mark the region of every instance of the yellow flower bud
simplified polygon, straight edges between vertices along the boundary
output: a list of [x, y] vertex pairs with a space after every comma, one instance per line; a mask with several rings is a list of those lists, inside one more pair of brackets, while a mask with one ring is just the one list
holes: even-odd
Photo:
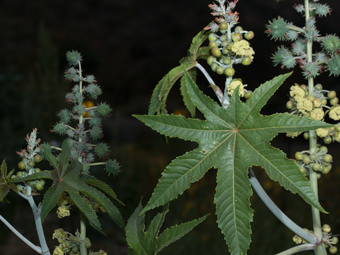
[[229, 95], [232, 96], [235, 89], [239, 86], [239, 95], [240, 97], [244, 97], [245, 94], [244, 87], [241, 81], [237, 80], [233, 80], [228, 86], [227, 90]]
[[321, 138], [324, 138], [328, 136], [329, 134], [329, 129], [327, 128], [320, 128], [316, 130], [316, 134]]
[[239, 40], [241, 41], [237, 41], [232, 45], [231, 50], [237, 55], [244, 57], [250, 57], [252, 61], [254, 57], [253, 56], [255, 53], [253, 49], [250, 45], [248, 41], [244, 40]]
[[324, 110], [323, 112], [322, 108], [315, 108], [317, 109], [313, 109], [311, 112], [310, 118], [311, 117], [313, 119], [318, 120], [322, 120], [324, 116]]
[[334, 120], [340, 120], [340, 107], [339, 105], [337, 106], [332, 108], [329, 113], [329, 117]]

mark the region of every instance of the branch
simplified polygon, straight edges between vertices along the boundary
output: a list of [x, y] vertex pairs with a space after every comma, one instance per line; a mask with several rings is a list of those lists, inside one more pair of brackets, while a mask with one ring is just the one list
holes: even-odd
[[19, 232], [1, 215], [0, 216], [0, 221], [2, 221], [14, 234], [26, 244], [30, 247], [35, 251], [40, 254], [42, 254], [42, 249], [38, 246], [35, 245], [31, 242]]
[[264, 190], [261, 185], [258, 181], [254, 173], [250, 167], [249, 171], [250, 177], [250, 181], [253, 188], [258, 195], [267, 207], [282, 223], [296, 234], [298, 235], [305, 240], [314, 245], [318, 243], [320, 243], [319, 242], [318, 238], [314, 235], [306, 231], [291, 220], [288, 216], [284, 214], [270, 198]]

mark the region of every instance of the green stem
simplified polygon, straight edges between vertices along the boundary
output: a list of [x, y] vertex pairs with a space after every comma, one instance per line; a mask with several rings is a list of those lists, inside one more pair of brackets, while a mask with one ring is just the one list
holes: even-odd
[[86, 227], [85, 218], [83, 214], [81, 212], [80, 229], [80, 240], [82, 241], [80, 245], [80, 253], [81, 255], [85, 255], [87, 254], [87, 250], [85, 245], [86, 233]]
[[37, 207], [34, 200], [32, 196], [31, 195], [27, 197], [27, 200], [31, 206], [34, 217], [35, 224], [38, 237], [41, 247], [41, 254], [45, 255], [49, 255], [50, 254], [49, 249], [47, 245], [43, 228], [42, 224], [41, 215], [41, 209]]
[[[312, 212], [313, 226], [314, 234], [317, 236], [319, 240], [322, 240], [322, 231], [321, 226], [320, 211], [316, 208], [312, 206]], [[312, 188], [317, 198], [318, 198], [318, 189], [317, 174], [310, 166], [309, 171], [309, 177]], [[317, 149], [317, 139], [315, 131], [309, 131], [309, 145], [310, 153], [315, 153]], [[313, 47], [313, 43], [311, 40], [307, 40], [307, 63], [312, 63]], [[315, 249], [315, 255], [323, 255], [327, 254], [324, 244], [320, 243]], [[308, 77], [308, 89], [309, 95], [313, 95], [314, 91], [314, 81], [313, 77]], [[306, 25], [310, 18], [310, 14], [309, 10], [310, 6], [309, 4], [309, 0], [305, 0], [305, 19]]]
[[289, 255], [304, 251], [310, 250], [314, 250], [315, 246], [314, 244], [301, 244], [303, 245], [299, 245], [286, 250], [275, 255]]
[[[81, 212], [80, 227], [80, 241], [81, 239], [80, 248], [80, 254], [83, 255], [87, 255], [87, 251], [85, 243], [86, 235], [86, 227], [85, 218], [83, 214]], [[79, 80], [80, 78], [79, 85], [79, 91], [82, 96], [83, 91], [82, 82], [82, 72], [81, 63], [82, 62], [78, 61], [79, 71]], [[79, 125], [83, 124], [83, 115], [81, 112], [79, 115]], [[81, 137], [79, 137], [79, 143], [83, 142], [82, 141]], [[78, 160], [81, 162], [82, 162], [82, 160], [79, 156]]]
[[2, 221], [5, 225], [6, 226], [20, 239], [27, 245], [33, 249], [36, 252], [40, 254], [42, 254], [42, 249], [38, 246], [35, 245], [31, 242], [24, 236], [14, 227], [1, 215], [0, 216], [0, 221]]
[[251, 168], [249, 170], [250, 181], [252, 186], [254, 190], [263, 202], [267, 207], [284, 225], [302, 238], [315, 246], [315, 243], [318, 241], [316, 237], [312, 234], [311, 234], [299, 226], [280, 210], [267, 194], [264, 190], [261, 185], [258, 181], [256, 177]]

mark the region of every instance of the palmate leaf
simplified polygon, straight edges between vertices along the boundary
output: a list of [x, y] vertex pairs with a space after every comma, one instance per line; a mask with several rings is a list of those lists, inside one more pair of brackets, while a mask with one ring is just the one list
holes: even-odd
[[118, 199], [114, 191], [105, 183], [92, 176], [82, 174], [83, 166], [78, 160], [71, 160], [71, 145], [66, 139], [62, 145], [62, 151], [57, 157], [53, 155], [47, 145], [42, 145], [42, 151], [52, 167], [55, 169], [51, 170], [46, 170], [23, 177], [14, 179], [13, 182], [17, 183], [43, 179], [51, 179], [53, 182], [49, 189], [45, 192], [42, 203], [41, 216], [43, 220], [48, 214], [57, 204], [63, 193], [67, 193], [73, 203], [84, 215], [89, 221], [90, 225], [94, 227], [97, 231], [103, 232], [95, 210], [93, 208], [89, 199], [91, 199], [101, 205], [107, 212], [112, 219], [118, 226], [123, 227], [124, 221], [118, 209], [104, 193], [121, 203]]
[[3, 160], [0, 167], [0, 202], [4, 200], [4, 199], [10, 191], [11, 190], [17, 192], [17, 188], [15, 184], [13, 183], [12, 182], [12, 175], [14, 171], [15, 170], [12, 170], [8, 173], [7, 165], [5, 160]]
[[298, 132], [331, 126], [326, 123], [284, 113], [279, 113], [268, 116], [261, 115], [260, 111], [274, 93], [290, 74], [281, 75], [265, 83], [255, 90], [251, 98], [245, 104], [241, 101], [236, 90], [227, 109], [224, 109], [211, 99], [200, 91], [195, 83], [188, 74], [185, 75], [187, 91], [198, 110], [203, 113], [206, 120], [192, 119], [187, 119], [181, 116], [168, 115], [154, 116], [140, 115], [135, 117], [161, 134], [171, 137], [175, 137], [196, 142], [199, 144], [198, 148], [174, 159], [163, 172], [161, 177], [148, 203], [142, 213], [171, 201], [184, 192], [191, 184], [201, 179], [210, 168], [217, 168], [217, 185], [214, 200], [216, 207], [217, 221], [232, 254], [245, 254], [250, 244], [252, 213], [250, 206], [250, 198], [252, 191], [248, 175], [248, 168], [252, 166], [259, 166], [263, 167], [271, 179], [279, 182], [281, 186], [294, 193], [298, 193], [306, 202], [324, 212], [308, 181], [293, 160], [289, 160], [283, 152], [271, 146], [270, 142], [279, 132]]
[[145, 215], [140, 215], [143, 208], [141, 204], [139, 204], [128, 220], [125, 230], [126, 232], [126, 238], [129, 248], [128, 254], [141, 255], [155, 255], [159, 253], [164, 248], [177, 240], [181, 238], [188, 233], [207, 218], [208, 214], [202, 217], [188, 222], [173, 226], [166, 229], [160, 234], [158, 234], [164, 222], [165, 217], [169, 210], [168, 205], [159, 213], [151, 220], [149, 227], [145, 231]]

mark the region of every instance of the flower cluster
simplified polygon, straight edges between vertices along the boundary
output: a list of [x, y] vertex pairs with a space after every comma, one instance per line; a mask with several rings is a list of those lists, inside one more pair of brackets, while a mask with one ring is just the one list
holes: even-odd
[[[336, 246], [334, 245], [338, 244], [338, 237], [336, 236], [332, 236], [331, 232], [331, 228], [328, 224], [324, 224], [322, 227], [323, 239], [325, 243], [326, 248], [328, 248], [330, 254], [334, 254], [337, 253], [338, 250]], [[295, 235], [292, 239], [294, 243], [299, 244], [297, 245], [309, 243], [298, 235]], [[303, 229], [312, 234], [314, 232], [308, 229]]]
[[[40, 154], [40, 142], [41, 142], [40, 138], [37, 138], [37, 129], [34, 129], [30, 134], [26, 136], [27, 148], [22, 150], [16, 153], [21, 157], [21, 161], [18, 164], [18, 168], [23, 171], [18, 171], [10, 178], [19, 178], [24, 177], [31, 174], [40, 172], [40, 169], [35, 167], [35, 164], [43, 160]], [[44, 187], [45, 181], [43, 180], [38, 180], [34, 181], [30, 181], [24, 185], [17, 185], [18, 190], [24, 194], [27, 194], [36, 191], [42, 191]]]
[[[85, 246], [87, 249], [91, 248], [91, 242], [89, 238], [87, 238], [83, 241], [82, 240], [78, 231], [74, 235], [66, 231], [61, 228], [54, 230], [53, 234], [52, 239], [56, 239], [59, 243], [59, 245], [55, 247], [54, 252], [53, 250], [53, 255], [79, 255], [80, 253], [80, 247], [81, 243], [85, 241]], [[90, 254], [95, 255], [106, 255], [107, 253], [102, 250], [95, 252], [90, 252]]]
[[320, 173], [324, 174], [328, 174], [331, 171], [332, 167], [332, 163], [333, 159], [332, 155], [328, 154], [328, 150], [326, 146], [322, 146], [318, 148], [317, 148], [316, 152], [312, 153], [309, 151], [296, 152], [295, 154], [295, 158], [297, 162], [301, 167], [300, 168], [301, 172], [305, 173], [306, 174], [308, 170], [308, 169], [317, 172], [319, 177], [321, 177]]
[[[331, 91], [325, 90], [321, 84], [315, 85], [314, 89], [310, 95], [309, 91], [306, 85], [293, 84], [290, 89], [290, 98], [286, 105], [289, 110], [294, 114], [307, 116], [316, 120], [323, 120], [328, 115], [329, 118], [338, 121], [340, 118], [340, 109], [339, 100], [337, 96], [335, 91]], [[326, 144], [328, 144], [333, 141], [340, 142], [340, 126], [336, 125], [335, 127], [318, 129], [316, 132], [318, 136], [323, 139]]]
[[[266, 32], [272, 39], [291, 42], [291, 47], [280, 46], [273, 56], [273, 61], [274, 65], [281, 65], [282, 68], [292, 68], [296, 65], [298, 65], [302, 68], [302, 72], [305, 78], [313, 77], [314, 78], [324, 71], [328, 71], [330, 75], [336, 76], [340, 76], [340, 58], [339, 54], [340, 46], [340, 40], [338, 36], [332, 35], [321, 36], [320, 33], [316, 27], [315, 17], [324, 17], [330, 13], [330, 7], [326, 4], [321, 4], [316, 1], [314, 3], [310, 3], [310, 13], [311, 17], [305, 25], [305, 26], [301, 28], [293, 24], [286, 21], [280, 17], [274, 19], [268, 23]], [[314, 54], [312, 61], [307, 61], [307, 51], [306, 42], [308, 41], [312, 41], [320, 44], [321, 51]], [[300, 13], [305, 13], [304, 5], [300, 4], [295, 6], [296, 11]]]
[[209, 45], [211, 54], [208, 58], [207, 61], [213, 71], [219, 74], [224, 74], [228, 77], [234, 76], [235, 72], [233, 65], [236, 64], [250, 65], [253, 60], [255, 53], [248, 41], [254, 37], [254, 32], [245, 30], [240, 26], [235, 26], [238, 22], [239, 17], [237, 12], [232, 10], [236, 7], [237, 0], [231, 2], [226, 5], [224, 0], [218, 0], [216, 4], [209, 5], [213, 11], [212, 14], [216, 20], [204, 29], [210, 30], [209, 39]]
[[[84, 172], [87, 173], [96, 156], [102, 159], [107, 159], [110, 151], [109, 146], [104, 143], [97, 141], [103, 137], [102, 121], [110, 115], [111, 111], [110, 106], [105, 103], [99, 103], [95, 106], [93, 102], [102, 92], [102, 91], [93, 75], [84, 76], [81, 64], [82, 58], [79, 52], [75, 51], [69, 51], [66, 55], [70, 67], [65, 73], [65, 78], [70, 81], [76, 83], [70, 92], [66, 96], [66, 102], [72, 105], [71, 109], [64, 109], [60, 111], [58, 115], [60, 120], [54, 127], [52, 131], [62, 135], [67, 135], [73, 144], [72, 157], [77, 159], [85, 165]], [[106, 160], [106, 169], [107, 173], [116, 174], [121, 166], [114, 160]]]

